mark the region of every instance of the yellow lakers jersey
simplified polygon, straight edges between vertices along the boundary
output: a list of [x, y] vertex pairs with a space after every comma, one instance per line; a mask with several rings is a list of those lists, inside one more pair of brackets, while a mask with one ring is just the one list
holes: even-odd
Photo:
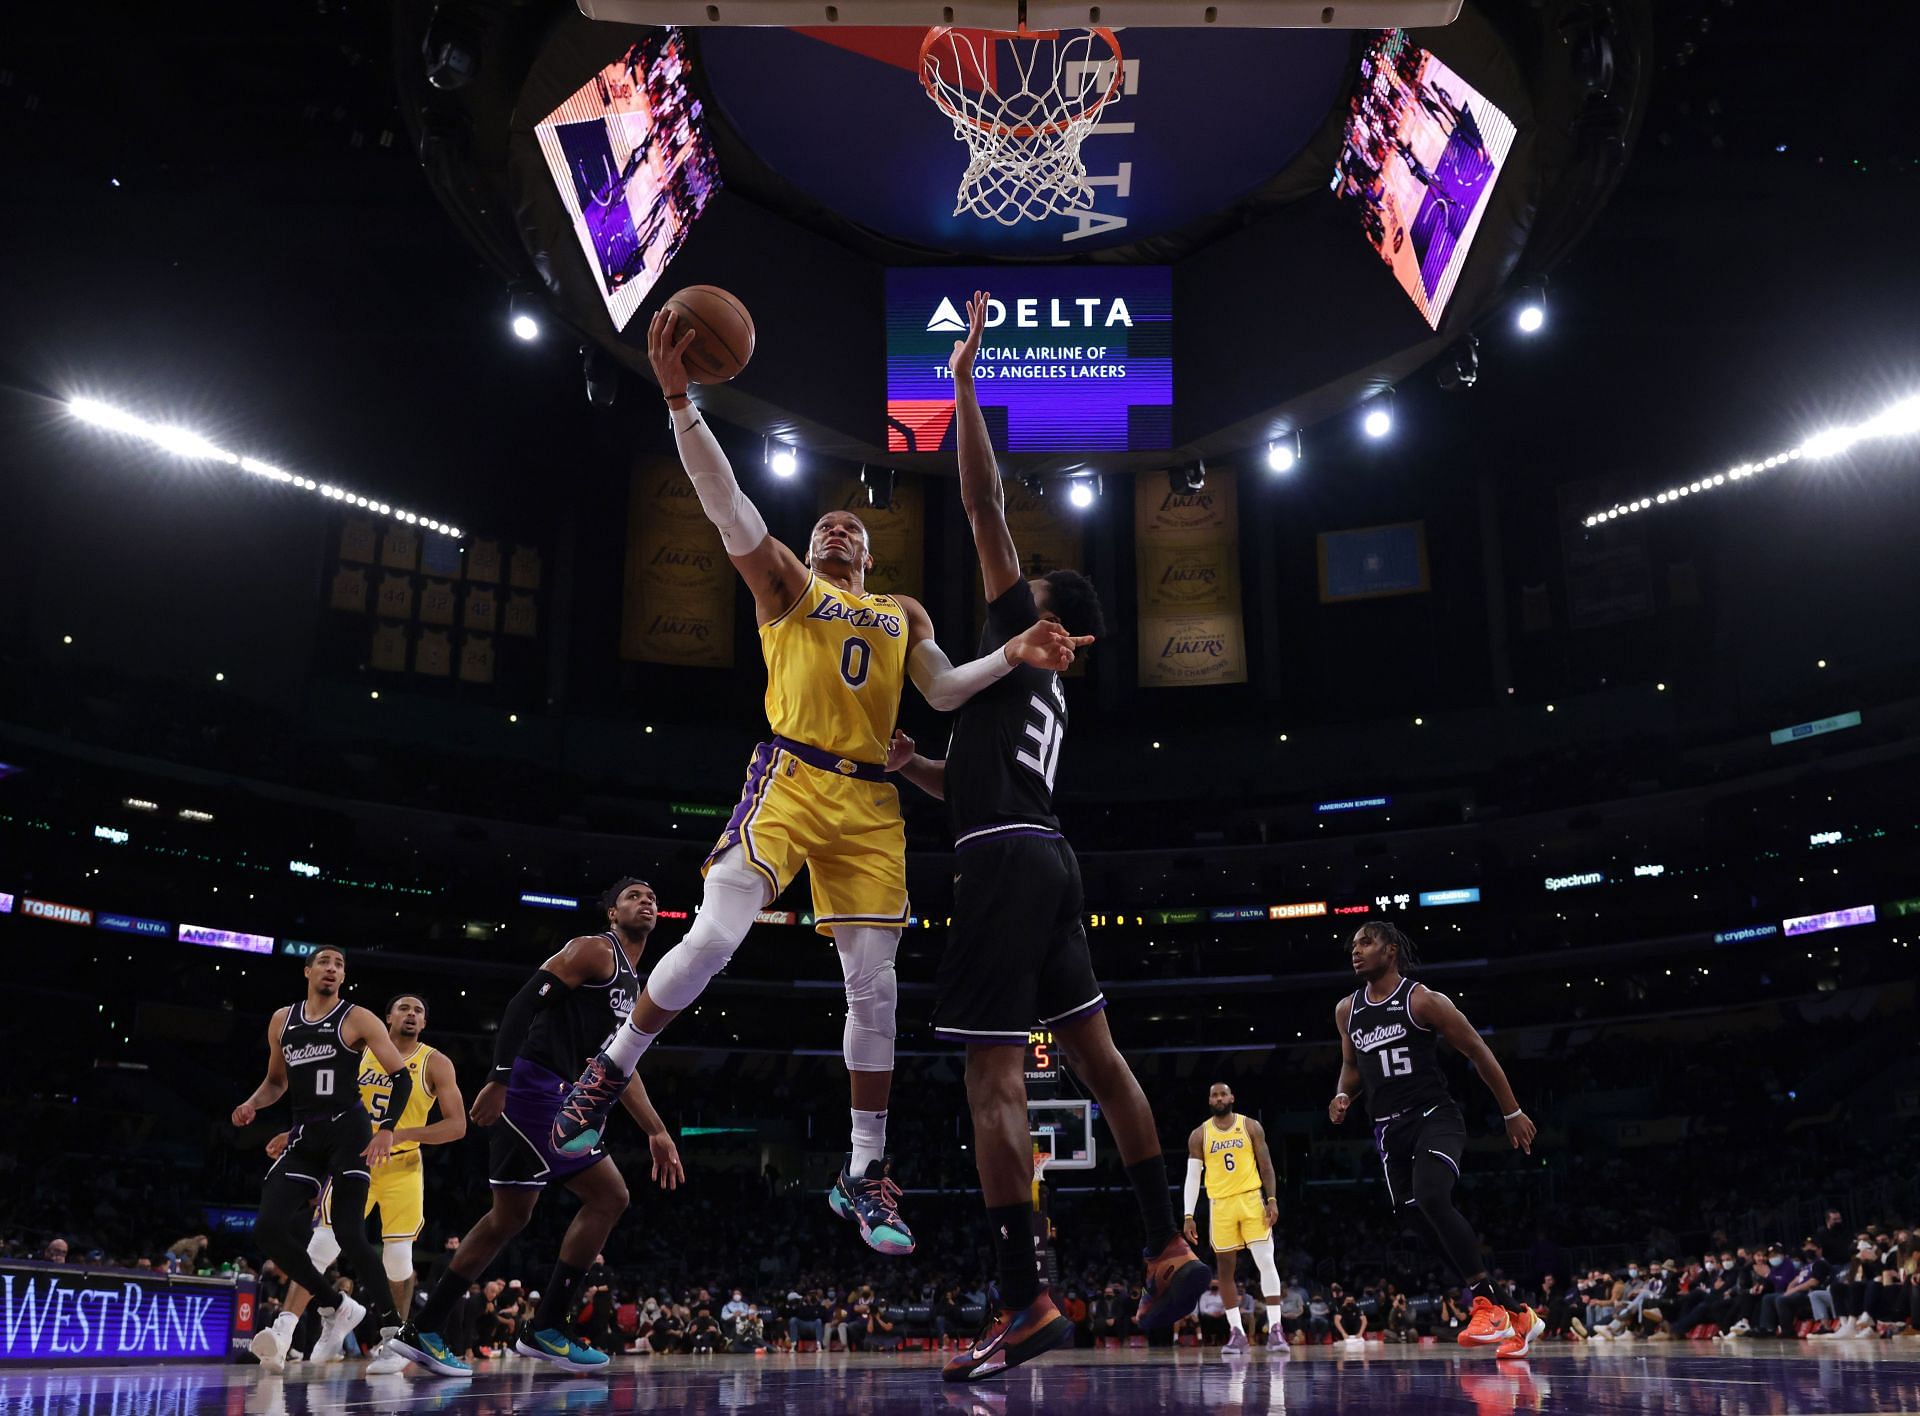
[[894, 597], [878, 594], [856, 595], [812, 574], [801, 596], [782, 616], [759, 627], [768, 677], [765, 706], [772, 733], [863, 763], [884, 763], [904, 687], [907, 638], [906, 616]]
[[[422, 1042], [404, 1063], [413, 1076], [413, 1088], [406, 1107], [398, 1123], [399, 1127], [414, 1128], [426, 1125], [434, 1102], [434, 1094], [428, 1078], [428, 1062], [436, 1050]], [[386, 1119], [391, 1098], [391, 1078], [380, 1066], [370, 1049], [363, 1053], [360, 1064], [359, 1083], [362, 1103], [377, 1125]], [[399, 1154], [418, 1149], [418, 1141], [396, 1142], [392, 1154]]]
[[1205, 1190], [1210, 1199], [1217, 1200], [1260, 1188], [1261, 1182], [1257, 1163], [1244, 1118], [1235, 1113], [1230, 1126], [1223, 1130], [1210, 1119], [1201, 1126], [1204, 1148]]

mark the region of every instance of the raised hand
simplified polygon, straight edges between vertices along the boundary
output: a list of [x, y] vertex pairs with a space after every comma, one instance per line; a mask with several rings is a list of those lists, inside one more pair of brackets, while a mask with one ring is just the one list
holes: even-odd
[[689, 378], [684, 365], [684, 355], [697, 335], [697, 330], [690, 325], [682, 332], [677, 330], [678, 318], [671, 309], [663, 308], [653, 316], [648, 328], [648, 357], [663, 394], [670, 397], [684, 395], [688, 387]]
[[949, 365], [951, 372], [956, 379], [970, 379], [984, 328], [989, 298], [988, 292], [976, 290], [967, 305], [969, 328], [965, 338], [955, 342]]

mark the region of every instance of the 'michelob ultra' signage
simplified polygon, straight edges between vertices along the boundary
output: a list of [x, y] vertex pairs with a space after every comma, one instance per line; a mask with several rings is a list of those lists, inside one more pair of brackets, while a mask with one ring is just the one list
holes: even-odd
[[236, 1288], [231, 1282], [142, 1276], [54, 1265], [7, 1265], [0, 1268], [0, 1362], [123, 1361], [223, 1361], [229, 1359], [234, 1327]]

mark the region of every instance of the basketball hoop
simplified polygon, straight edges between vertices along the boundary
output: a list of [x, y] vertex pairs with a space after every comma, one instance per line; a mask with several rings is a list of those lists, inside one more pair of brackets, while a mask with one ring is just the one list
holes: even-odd
[[[961, 30], [947, 25], [930, 28], [920, 47], [920, 71], [924, 90], [953, 123], [955, 139], [968, 145], [970, 158], [959, 185], [954, 215], [966, 211], [1007, 226], [1092, 207], [1094, 193], [1080, 154], [1081, 145], [1107, 105], [1119, 96], [1125, 78], [1121, 50], [1114, 31], [1099, 26], [1082, 31], [1028, 30], [1023, 22], [1017, 30]], [[1016, 84], [999, 84], [999, 47], [1010, 50]]]

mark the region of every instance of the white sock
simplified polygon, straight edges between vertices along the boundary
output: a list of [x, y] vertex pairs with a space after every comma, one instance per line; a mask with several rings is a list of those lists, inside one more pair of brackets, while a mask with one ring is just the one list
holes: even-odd
[[1243, 1320], [1241, 1310], [1236, 1306], [1226, 1309], [1225, 1316], [1230, 1327], [1234, 1332], [1244, 1334]]
[[285, 1344], [290, 1342], [299, 1321], [299, 1316], [292, 1313], [284, 1311], [275, 1318], [273, 1329]]
[[606, 1049], [606, 1054], [616, 1067], [626, 1073], [631, 1073], [641, 1057], [657, 1038], [659, 1034], [643, 1032], [629, 1020], [625, 1025], [618, 1029]]
[[872, 1161], [883, 1158], [886, 1146], [886, 1110], [866, 1111], [851, 1107], [851, 1150], [850, 1173], [855, 1178], [863, 1177]]
[[1270, 1301], [1265, 1304], [1268, 1323], [1271, 1330], [1282, 1330], [1282, 1304], [1277, 1301]]

